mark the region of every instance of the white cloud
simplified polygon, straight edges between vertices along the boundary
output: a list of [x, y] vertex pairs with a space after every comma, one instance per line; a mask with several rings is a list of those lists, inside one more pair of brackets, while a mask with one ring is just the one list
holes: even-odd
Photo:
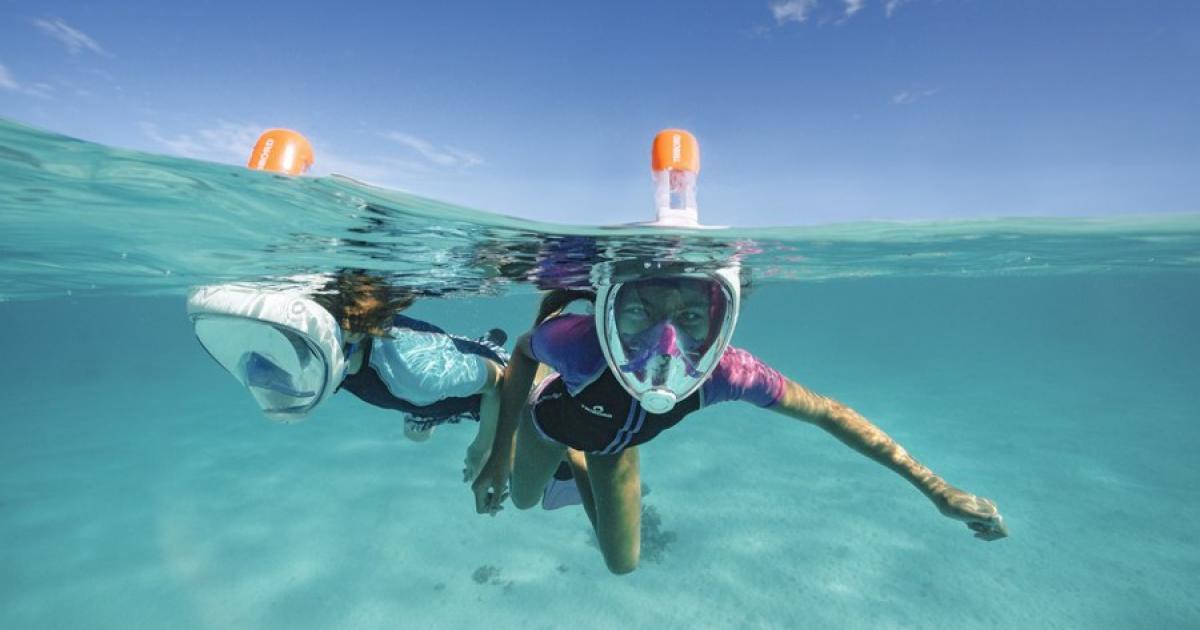
[[900, 6], [909, 2], [911, 0], [884, 0], [884, 7], [886, 16], [890, 18]]
[[909, 105], [921, 99], [937, 94], [941, 90], [937, 88], [932, 89], [918, 90], [904, 90], [894, 95], [891, 100], [894, 105]]
[[314, 175], [338, 174], [361, 181], [395, 190], [404, 190], [415, 180], [420, 180], [430, 176], [432, 169], [426, 163], [383, 156], [348, 157], [323, 149], [316, 157], [312, 173]]
[[[834, 18], [834, 8], [821, 9], [821, 0], [771, 0], [768, 5], [775, 20], [775, 27], [781, 27], [788, 23], [805, 23], [816, 16], [818, 23], [840, 23], [853, 17], [863, 11], [867, 5], [867, 0], [837, 0], [842, 9], [840, 18]], [[913, 0], [880, 0], [886, 17], [891, 17], [901, 5], [907, 4]], [[759, 35], [769, 32], [770, 28], [760, 26], [752, 29], [752, 34]]]
[[414, 151], [429, 163], [435, 166], [447, 168], [468, 168], [484, 164], [483, 158], [475, 153], [450, 146], [438, 147], [429, 141], [413, 135], [395, 131], [383, 133], [384, 137], [400, 144]]
[[31, 85], [19, 83], [5, 65], [0, 64], [0, 89], [43, 98], [49, 98], [49, 92], [54, 88], [50, 85], [45, 83], [36, 83]]
[[817, 6], [817, 0], [774, 0], [769, 6], [777, 24], [780, 25], [790, 22], [802, 23], [806, 21], [810, 14]]
[[0, 64], [0, 89], [3, 89], [13, 91], [20, 91], [21, 87], [12, 76], [8, 70], [4, 65]]
[[218, 121], [215, 126], [197, 130], [192, 133], [168, 135], [161, 132], [155, 124], [146, 121], [140, 124], [143, 134], [175, 155], [191, 158], [230, 163], [244, 163], [248, 158], [259, 135], [266, 127], [259, 125]]
[[66, 46], [70, 54], [74, 55], [85, 49], [100, 55], [112, 57], [112, 55], [102, 47], [90, 36], [71, 26], [61, 19], [56, 18], [52, 19], [37, 19], [33, 21], [34, 25], [48, 35]]
[[[416, 180], [426, 179], [450, 168], [464, 168], [484, 163], [480, 157], [472, 153], [451, 147], [435, 148], [433, 144], [415, 136], [394, 132], [385, 135], [417, 152], [420, 158], [408, 159], [376, 154], [351, 157], [337, 152], [329, 143], [310, 138], [313, 142], [316, 154], [311, 175], [325, 175], [336, 173], [393, 189], [402, 188]], [[182, 157], [239, 165], [245, 165], [257, 139], [266, 126], [255, 124], [218, 120], [215, 124], [184, 133], [165, 133], [155, 123], [143, 121], [140, 125], [143, 134], [167, 153]]]

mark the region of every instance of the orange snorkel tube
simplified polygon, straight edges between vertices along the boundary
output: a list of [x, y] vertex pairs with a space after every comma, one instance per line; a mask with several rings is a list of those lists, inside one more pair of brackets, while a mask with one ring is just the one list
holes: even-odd
[[656, 219], [651, 225], [670, 227], [699, 227], [696, 197], [696, 185], [700, 167], [700, 158], [698, 142], [692, 134], [683, 129], [667, 129], [658, 133], [653, 140], [651, 151], [651, 165], [655, 186]]
[[310, 142], [301, 134], [293, 130], [277, 128], [264, 131], [255, 144], [247, 165], [252, 170], [263, 170], [293, 176], [302, 174], [310, 169], [314, 161], [314, 154]]

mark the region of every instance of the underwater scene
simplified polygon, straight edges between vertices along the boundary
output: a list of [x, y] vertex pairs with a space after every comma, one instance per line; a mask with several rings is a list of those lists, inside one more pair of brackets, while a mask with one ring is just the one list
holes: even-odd
[[[775, 228], [706, 229], [538, 223], [451, 205], [334, 176], [291, 178], [230, 166], [113, 149], [0, 120], [0, 628], [613, 628], [1186, 628], [1200, 626], [1200, 604], [1194, 596], [1200, 565], [1200, 386], [1200, 214], [861, 223]], [[449, 423], [415, 441], [396, 410], [375, 407], [344, 391], [327, 396], [300, 422], [275, 422], [199, 341], [188, 308], [193, 287], [232, 284], [291, 292], [349, 268], [387, 281], [413, 298], [405, 314], [470, 339], [501, 328], [508, 352], [533, 323], [542, 291], [589, 287], [598, 267], [738, 269], [742, 304], [732, 342], [803, 386], [857, 410], [949, 483], [992, 500], [1003, 515], [1008, 538], [980, 541], [900, 477], [817, 427], [744, 403], [703, 408], [641, 447], [641, 563], [627, 576], [610, 573], [583, 507], [504, 509], [480, 516], [462, 460], [475, 432], [471, 422]]]

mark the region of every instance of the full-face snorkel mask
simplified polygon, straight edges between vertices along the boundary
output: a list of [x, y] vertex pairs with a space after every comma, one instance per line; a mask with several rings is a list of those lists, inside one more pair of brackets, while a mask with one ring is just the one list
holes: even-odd
[[736, 266], [705, 272], [653, 273], [625, 278], [614, 277], [609, 266], [600, 265], [594, 273], [593, 282], [597, 289], [595, 319], [601, 347], [609, 367], [621, 385], [651, 413], [667, 413], [679, 401], [694, 393], [713, 372], [728, 345], [736, 324], [740, 305], [740, 283]]
[[188, 298], [188, 310], [197, 338], [210, 355], [248, 389], [263, 412], [271, 419], [289, 422], [300, 420], [318, 404], [333, 393], [344, 375], [345, 365], [340, 328], [330, 313], [309, 298], [303, 289], [267, 290], [246, 285], [222, 285], [195, 288]]

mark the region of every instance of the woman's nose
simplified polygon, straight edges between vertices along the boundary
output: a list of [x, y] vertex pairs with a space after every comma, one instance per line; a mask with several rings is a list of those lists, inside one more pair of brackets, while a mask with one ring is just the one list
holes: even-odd
[[664, 354], [669, 354], [675, 348], [676, 336], [676, 331], [673, 325], [667, 322], [663, 327], [658, 343], [658, 352]]

